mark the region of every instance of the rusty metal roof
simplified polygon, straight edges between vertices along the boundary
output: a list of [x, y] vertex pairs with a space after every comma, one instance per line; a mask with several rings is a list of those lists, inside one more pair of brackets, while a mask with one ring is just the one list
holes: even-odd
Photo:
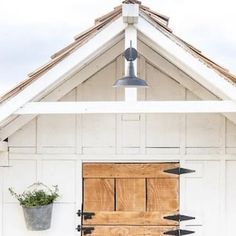
[[[0, 104], [7, 100], [16, 95], [25, 88], [61, 61], [80, 47], [109, 24], [122, 15], [122, 5], [121, 5], [114, 8], [114, 10], [96, 19], [94, 26], [74, 37], [74, 41], [64, 48], [52, 55], [48, 62], [29, 74], [28, 73], [28, 78], [23, 81], [1, 97], [0, 98]], [[140, 4], [140, 13], [150, 20], [154, 25], [160, 29], [169, 37], [176, 43], [202, 62], [203, 63], [216, 72], [225, 79], [236, 85], [236, 76], [232, 74], [226, 69], [216, 63], [207, 57], [200, 51], [174, 34], [168, 26], [169, 18], [161, 14], [150, 9], [149, 7], [142, 5], [140, 1], [134, 0], [126, 0], [122, 3], [131, 4]]]

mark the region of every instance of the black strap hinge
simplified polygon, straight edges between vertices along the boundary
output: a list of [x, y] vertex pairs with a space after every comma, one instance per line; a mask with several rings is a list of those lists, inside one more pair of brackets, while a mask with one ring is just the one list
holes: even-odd
[[94, 227], [81, 227], [79, 224], [76, 229], [78, 229], [76, 230], [80, 232], [81, 231], [82, 233], [82, 230], [84, 235], [91, 234], [92, 234], [92, 232], [94, 229]]
[[196, 170], [192, 170], [184, 168], [177, 167], [177, 168], [172, 169], [164, 170], [164, 172], [172, 174], [180, 175], [183, 174], [194, 173], [195, 171]]
[[191, 234], [195, 233], [195, 231], [186, 230], [178, 229], [176, 230], [175, 230], [164, 232], [165, 235], [170, 235], [179, 236]]
[[84, 220], [93, 219], [91, 218], [96, 215], [95, 214], [94, 212], [84, 212], [80, 210], [78, 210], [77, 214], [79, 217], [83, 216]]
[[165, 216], [164, 219], [180, 222], [183, 221], [192, 220], [196, 218], [194, 217], [188, 216], [179, 214], [175, 214], [177, 215]]

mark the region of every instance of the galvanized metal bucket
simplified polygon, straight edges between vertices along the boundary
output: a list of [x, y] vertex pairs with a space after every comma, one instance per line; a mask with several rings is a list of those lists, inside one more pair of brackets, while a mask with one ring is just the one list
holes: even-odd
[[49, 229], [51, 225], [51, 220], [53, 204], [49, 204], [49, 205], [38, 206], [29, 208], [23, 207], [23, 209], [26, 225], [27, 229], [33, 231], [40, 231]]

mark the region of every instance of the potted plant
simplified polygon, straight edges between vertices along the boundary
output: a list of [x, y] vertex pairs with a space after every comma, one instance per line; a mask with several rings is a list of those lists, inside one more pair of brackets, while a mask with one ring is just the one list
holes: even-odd
[[29, 230], [36, 231], [46, 230], [50, 228], [51, 224], [51, 218], [52, 214], [53, 202], [59, 197], [58, 192], [58, 186], [54, 186], [50, 188], [42, 183], [34, 183], [25, 190], [22, 194], [18, 194], [11, 188], [9, 188], [11, 195], [15, 197], [19, 201], [21, 206], [22, 206], [25, 220], [27, 229]]

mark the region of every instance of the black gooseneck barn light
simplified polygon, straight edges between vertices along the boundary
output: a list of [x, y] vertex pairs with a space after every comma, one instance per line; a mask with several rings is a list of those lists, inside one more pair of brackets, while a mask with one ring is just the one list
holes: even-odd
[[125, 50], [124, 55], [127, 61], [129, 61], [129, 63], [126, 76], [122, 78], [117, 80], [114, 84], [113, 87], [119, 87], [136, 88], [143, 88], [148, 87], [147, 83], [143, 80], [139, 78], [135, 75], [133, 62], [137, 57], [137, 51], [136, 49], [132, 47], [132, 41], [130, 41], [130, 48], [129, 48]]

